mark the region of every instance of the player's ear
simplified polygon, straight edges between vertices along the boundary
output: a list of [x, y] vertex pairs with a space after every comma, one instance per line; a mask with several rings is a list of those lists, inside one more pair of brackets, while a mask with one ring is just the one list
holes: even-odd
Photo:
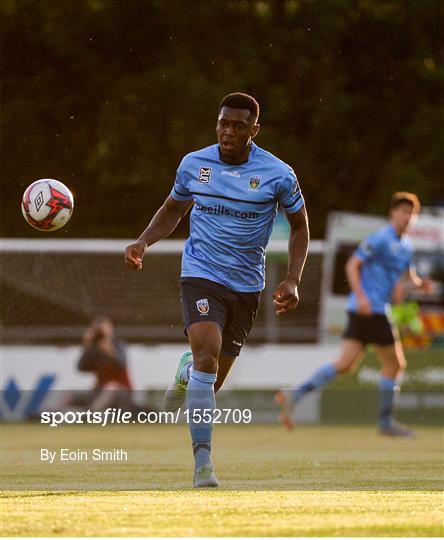
[[253, 125], [252, 130], [251, 138], [254, 138], [258, 133], [260, 129], [260, 124], [256, 123], [258, 124]]

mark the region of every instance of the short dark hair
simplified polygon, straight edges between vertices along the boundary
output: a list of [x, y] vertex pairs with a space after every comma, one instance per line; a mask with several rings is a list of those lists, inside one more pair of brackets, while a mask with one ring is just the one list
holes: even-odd
[[250, 111], [253, 116], [256, 122], [259, 116], [260, 108], [258, 103], [254, 97], [245, 93], [237, 92], [235, 93], [231, 93], [225, 96], [222, 100], [220, 104], [219, 111], [225, 106], [232, 108], [239, 109], [245, 109]]
[[406, 192], [397, 192], [392, 195], [390, 205], [391, 210], [396, 208], [403, 204], [409, 204], [413, 209], [414, 213], [419, 213], [421, 209], [421, 204], [417, 195], [412, 193]]

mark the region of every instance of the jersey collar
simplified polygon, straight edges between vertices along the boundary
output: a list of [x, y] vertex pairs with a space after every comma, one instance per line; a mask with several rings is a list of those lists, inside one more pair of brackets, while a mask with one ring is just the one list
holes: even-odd
[[401, 241], [404, 235], [399, 235], [395, 228], [394, 227], [390, 222], [388, 225], [388, 229], [391, 233], [393, 237]]

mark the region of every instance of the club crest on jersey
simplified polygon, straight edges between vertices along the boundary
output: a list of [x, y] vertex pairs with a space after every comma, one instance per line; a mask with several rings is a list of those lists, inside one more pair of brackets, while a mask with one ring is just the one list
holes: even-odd
[[205, 167], [201, 167], [199, 171], [199, 179], [198, 177], [199, 182], [204, 183], [209, 183], [211, 175], [212, 169], [210, 168]]
[[208, 299], [204, 298], [206, 299], [201, 299], [196, 302], [196, 305], [198, 310], [201, 315], [207, 315], [209, 311], [209, 304]]
[[372, 245], [365, 241], [361, 244], [360, 248], [364, 254], [366, 256], [370, 256], [372, 255], [374, 250]]
[[261, 180], [261, 178], [257, 176], [251, 176], [249, 180], [249, 184], [251, 189], [257, 189], [260, 184]]

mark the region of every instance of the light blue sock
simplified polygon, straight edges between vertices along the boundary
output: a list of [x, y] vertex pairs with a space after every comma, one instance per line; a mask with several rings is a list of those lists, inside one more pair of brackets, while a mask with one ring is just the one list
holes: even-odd
[[[193, 369], [188, 384], [186, 396], [186, 405], [189, 412], [189, 425], [191, 436], [196, 469], [207, 463], [211, 463], [211, 443], [213, 423], [212, 422], [212, 412], [215, 406], [214, 383], [216, 379], [216, 374], [207, 373]], [[211, 421], [204, 417], [204, 410], [211, 411]], [[198, 412], [201, 417], [200, 421], [193, 419], [193, 411]]]
[[393, 403], [394, 399], [395, 393], [398, 389], [397, 385], [396, 380], [388, 378], [381, 376], [379, 383], [380, 400], [379, 419], [379, 424], [381, 428], [385, 429], [391, 426], [392, 420]]
[[312, 391], [320, 388], [333, 380], [337, 376], [337, 372], [336, 367], [331, 363], [329, 363], [324, 365], [318, 370], [308, 379], [300, 386], [292, 391], [292, 395], [294, 403], [298, 402], [304, 395]]
[[189, 382], [193, 367], [193, 363], [191, 359], [190, 361], [185, 364], [182, 368], [180, 372], [180, 376], [181, 380], [185, 383]]

